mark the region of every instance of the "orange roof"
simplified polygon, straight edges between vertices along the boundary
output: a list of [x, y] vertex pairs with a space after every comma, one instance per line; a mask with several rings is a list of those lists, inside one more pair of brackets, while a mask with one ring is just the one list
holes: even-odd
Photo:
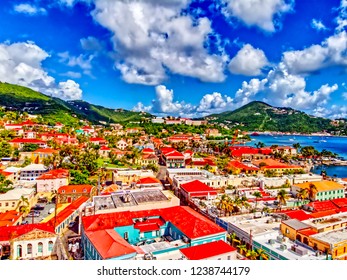
[[283, 211], [282, 213], [286, 214], [290, 219], [296, 219], [300, 221], [307, 220], [313, 217], [311, 216], [313, 215], [308, 214], [302, 210], [290, 210], [288, 211]]
[[5, 226], [12, 226], [19, 220], [22, 215], [22, 214], [14, 210], [12, 210], [2, 213], [0, 211], [0, 227]]
[[246, 165], [239, 161], [233, 160], [231, 160], [230, 162], [229, 160], [228, 167], [232, 167], [245, 170], [248, 171], [258, 171], [259, 169], [259, 168], [254, 166], [254, 167]]
[[324, 181], [312, 182], [308, 182], [297, 184], [295, 184], [296, 187], [309, 189], [310, 184], [314, 184], [319, 192], [335, 190], [340, 189], [344, 189], [344, 186], [338, 183], [333, 181], [323, 180]]
[[138, 180], [136, 184], [138, 185], [153, 184], [161, 184], [160, 180], [156, 178], [152, 177], [143, 177]]
[[0, 170], [0, 174], [6, 177], [11, 175], [14, 173], [3, 171], [4, 170]]
[[313, 212], [318, 212], [332, 210], [336, 211], [339, 208], [336, 205], [329, 200], [325, 201], [317, 201], [311, 202], [305, 205], [308, 207], [312, 207], [313, 208]]
[[[118, 234], [115, 230], [111, 229], [103, 229], [105, 230], [91, 231], [86, 232], [87, 237], [93, 245], [103, 259], [108, 259], [131, 254], [136, 254], [136, 250]], [[102, 240], [102, 242], [99, 241]]]
[[206, 259], [212, 257], [218, 256], [224, 254], [230, 253], [236, 251], [236, 249], [225, 242], [221, 240], [220, 240], [212, 242], [191, 247], [180, 249], [181, 253], [186, 256], [189, 260], [199, 260]]
[[332, 215], [335, 214], [339, 213], [338, 212], [337, 210], [324, 210], [326, 211], [322, 211], [311, 213], [311, 216], [314, 218], [319, 218]]
[[92, 185], [66, 185], [68, 186], [63, 186], [59, 187], [58, 192], [59, 194], [64, 193], [64, 194], [77, 193], [90, 193], [93, 187]]
[[259, 166], [260, 163], [264, 163], [267, 165], [263, 167], [262, 168], [268, 169], [275, 168], [279, 169], [288, 168], [302, 168], [302, 167], [294, 165], [289, 165], [273, 159], [261, 159], [263, 160], [258, 160], [252, 161], [252, 163], [258, 166]]
[[142, 151], [142, 153], [154, 153], [155, 151], [153, 149], [149, 148], [144, 148]]
[[43, 153], [47, 154], [58, 153], [58, 151], [50, 148], [40, 148], [36, 150], [35, 149], [34, 153]]
[[69, 176], [69, 171], [65, 169], [54, 169], [56, 170], [51, 170], [43, 174], [36, 179], [37, 180], [48, 180], [53, 179], [68, 178]]

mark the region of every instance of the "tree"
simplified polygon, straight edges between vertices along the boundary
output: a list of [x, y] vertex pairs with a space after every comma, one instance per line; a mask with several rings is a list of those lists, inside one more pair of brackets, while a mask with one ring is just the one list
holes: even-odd
[[308, 196], [311, 201], [314, 201], [315, 200], [315, 196], [318, 191], [317, 187], [312, 183], [310, 183], [309, 186], [308, 192]]
[[246, 253], [246, 257], [247, 257], [251, 260], [256, 260], [258, 256], [258, 253], [254, 250], [248, 250]]
[[299, 143], [294, 143], [293, 145], [293, 149], [294, 147], [297, 151], [297, 153], [300, 153], [301, 144]]
[[237, 236], [235, 232], [234, 232], [230, 234], [229, 234], [228, 238], [231, 243], [231, 246], [234, 246], [234, 243], [237, 242], [239, 243], [240, 242], [237, 238]]
[[35, 144], [27, 143], [25, 144], [24, 144], [21, 150], [23, 152], [31, 152], [37, 150], [39, 147], [39, 145]]
[[262, 194], [258, 191], [255, 191], [253, 194], [253, 195], [255, 198], [255, 211], [257, 209], [258, 199], [261, 198], [262, 198]]
[[297, 194], [296, 193], [297, 198], [301, 200], [305, 200], [309, 196], [308, 189], [304, 188], [302, 188], [302, 190], [301, 188]]
[[10, 144], [4, 141], [1, 141], [0, 144], [0, 159], [4, 157], [10, 157], [12, 153], [12, 148]]
[[259, 248], [255, 250], [260, 260], [265, 260], [263, 259], [268, 260], [269, 258], [269, 256], [267, 255], [265, 250], [261, 248]]
[[70, 184], [73, 185], [77, 185], [90, 184], [90, 182], [88, 178], [88, 174], [87, 173], [83, 173], [77, 170], [70, 170], [70, 177], [71, 179]]
[[245, 244], [241, 244], [236, 247], [240, 250], [240, 254], [243, 254], [243, 252], [246, 252], [247, 248], [247, 246]]
[[283, 189], [282, 188], [279, 192], [278, 190], [277, 197], [279, 204], [280, 209], [281, 207], [281, 205], [286, 205], [287, 197], [287, 192]]
[[[29, 213], [30, 211], [29, 205], [29, 201], [27, 197], [21, 196], [19, 200], [15, 209], [16, 210], [20, 210], [18, 211], [24, 214], [25, 213]], [[29, 208], [29, 212], [28, 210]]]
[[254, 145], [258, 148], [262, 148], [266, 146], [265, 145], [264, 143], [259, 141], [260, 142], [258, 142]]

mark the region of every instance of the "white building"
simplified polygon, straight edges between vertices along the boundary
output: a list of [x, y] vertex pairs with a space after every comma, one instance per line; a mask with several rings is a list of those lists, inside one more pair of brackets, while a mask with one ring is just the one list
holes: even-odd
[[27, 199], [28, 199], [29, 205], [32, 205], [34, 200], [35, 194], [35, 189], [33, 188], [16, 188], [14, 189], [9, 191], [3, 194], [0, 194], [0, 212], [5, 212], [11, 210], [15, 210], [22, 196]]
[[47, 172], [48, 169], [42, 164], [31, 164], [21, 169], [20, 178], [20, 180], [28, 180], [26, 181], [36, 180], [36, 178]]

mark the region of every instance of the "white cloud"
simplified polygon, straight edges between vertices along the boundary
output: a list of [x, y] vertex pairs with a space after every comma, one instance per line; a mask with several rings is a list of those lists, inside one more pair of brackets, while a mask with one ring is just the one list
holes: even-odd
[[41, 14], [42, 15], [46, 14], [47, 12], [44, 8], [40, 7], [37, 7], [33, 5], [25, 3], [23, 3], [14, 6], [14, 11], [18, 13], [22, 13], [30, 16], [39, 15]]
[[303, 50], [300, 50], [284, 52], [282, 61], [286, 66], [289, 72], [294, 73], [307, 73], [319, 70], [326, 67], [333, 66], [347, 66], [347, 58], [345, 54], [347, 50], [347, 34], [345, 30], [341, 32], [327, 38], [322, 44], [318, 45], [313, 45]]
[[77, 72], [69, 71], [65, 72], [67, 73], [63, 73], [60, 75], [65, 76], [75, 79], [77, 78], [81, 78], [82, 77], [81, 73]]
[[337, 18], [336, 17], [336, 21], [338, 25], [336, 29], [337, 31], [341, 31], [345, 30], [345, 29], [347, 25], [347, 0], [341, 0], [341, 4], [339, 8], [339, 14]]
[[171, 113], [175, 114], [180, 113], [189, 112], [191, 108], [191, 104], [186, 104], [183, 102], [174, 101], [174, 95], [173, 90], [171, 90], [167, 89], [164, 85], [159, 85], [155, 87], [156, 93], [156, 99], [152, 102], [153, 104], [152, 110], [155, 112], [164, 113]]
[[71, 81], [56, 83], [54, 78], [47, 73], [42, 67], [42, 62], [49, 57], [48, 53], [32, 42], [22, 42], [18, 43], [0, 43], [0, 81], [16, 84], [28, 87], [45, 94], [67, 99], [73, 99], [77, 97], [81, 98], [82, 92], [79, 88], [79, 85]]
[[254, 100], [257, 100], [256, 95], [261, 92], [264, 91], [266, 83], [269, 81], [266, 79], [261, 80], [257, 79], [252, 79], [248, 82], [244, 81], [242, 84], [242, 88], [237, 91], [235, 95], [235, 103], [236, 101], [238, 107], [242, 106]]
[[62, 52], [64, 53], [59, 53], [58, 56], [60, 57], [59, 62], [66, 64], [67, 66], [74, 67], [78, 67], [82, 69], [84, 74], [92, 76], [91, 71], [92, 67], [91, 63], [94, 57], [94, 55], [90, 55], [86, 57], [86, 56], [81, 54], [78, 56], [74, 56], [69, 54], [69, 52]]
[[124, 80], [129, 83], [137, 83], [151, 85], [157, 85], [166, 79], [167, 72], [183, 75], [200, 79], [201, 81], [220, 82], [225, 79], [224, 70], [227, 59], [226, 55], [215, 55], [209, 54], [206, 45], [208, 35], [213, 33], [210, 22], [208, 18], [201, 18], [195, 21], [189, 15], [185, 15], [181, 12], [188, 4], [189, 0], [161, 1], [155, 0], [149, 1], [139, 0], [121, 1], [95, 0], [95, 8], [92, 14], [95, 20], [113, 33], [112, 41], [114, 49], [115, 66], [121, 73]]
[[234, 100], [230, 97], [226, 95], [223, 96], [221, 93], [215, 92], [213, 93], [204, 95], [200, 101], [200, 102], [196, 109], [197, 112], [203, 115], [207, 115], [215, 113], [220, 113], [224, 111], [226, 111], [233, 110], [235, 107]]
[[267, 59], [264, 53], [261, 49], [256, 49], [249, 44], [245, 44], [238, 52], [235, 57], [232, 58], [228, 66], [231, 73], [244, 75], [249, 76], [256, 76], [261, 74], [262, 68], [269, 64]]
[[311, 27], [316, 30], [321, 31], [327, 30], [328, 29], [322, 22], [322, 21], [314, 19], [312, 19], [311, 23]]
[[139, 102], [134, 106], [133, 111], [143, 111], [150, 112], [154, 114], [163, 115], [177, 115], [189, 117], [199, 117], [234, 109], [235, 105], [232, 98], [226, 95], [223, 96], [221, 93], [215, 92], [211, 94], [207, 94], [202, 97], [198, 105], [195, 105], [181, 101], [174, 101], [174, 94], [173, 90], [168, 89], [163, 85], [159, 85], [155, 87], [156, 97], [152, 102], [152, 105], [145, 106], [143, 103]]
[[249, 26], [256, 26], [263, 30], [267, 32], [274, 32], [276, 28], [280, 23], [277, 19], [284, 14], [292, 11], [294, 6], [294, 1], [278, 0], [223, 0], [227, 4], [225, 14], [228, 16], [236, 17], [244, 23]]
[[93, 51], [98, 52], [103, 50], [104, 48], [103, 44], [96, 38], [92, 36], [88, 36], [90, 37], [80, 39], [80, 42], [83, 49], [87, 51]]

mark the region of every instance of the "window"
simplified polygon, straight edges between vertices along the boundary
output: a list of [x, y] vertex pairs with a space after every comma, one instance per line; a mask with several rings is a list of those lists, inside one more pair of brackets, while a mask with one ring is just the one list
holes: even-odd
[[27, 246], [27, 254], [32, 254], [32, 244], [29, 243]]
[[73, 193], [76, 193], [76, 189], [73, 189]]
[[44, 243], [40, 242], [38, 244], [38, 253], [42, 253], [43, 251], [43, 244]]
[[127, 240], [128, 240], [128, 232], [124, 232], [124, 239]]
[[9, 205], [8, 201], [7, 203], [6, 201], [5, 206], [8, 207]]
[[290, 233], [289, 229], [287, 228], [286, 227], [285, 233], [288, 234]]
[[53, 241], [49, 241], [48, 246], [48, 251], [51, 252], [52, 252], [53, 248]]
[[65, 193], [65, 190], [60, 191], [63, 193]]

